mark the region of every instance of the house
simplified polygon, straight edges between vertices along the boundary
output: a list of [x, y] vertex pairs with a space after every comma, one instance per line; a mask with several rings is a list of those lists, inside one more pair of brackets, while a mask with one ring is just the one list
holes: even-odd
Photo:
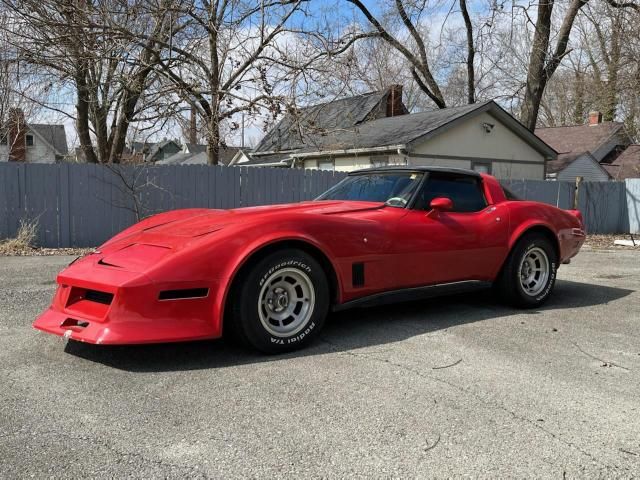
[[12, 109], [9, 113], [9, 118], [5, 126], [0, 132], [0, 161], [10, 161], [30, 163], [55, 163], [61, 161], [68, 153], [66, 134], [64, 125], [58, 124], [35, 124], [26, 122], [22, 111], [18, 109]]
[[154, 163], [168, 158], [182, 151], [182, 145], [176, 140], [166, 140], [157, 143], [151, 142], [133, 142], [122, 157], [122, 163], [140, 163], [140, 161]]
[[556, 160], [556, 152], [493, 101], [440, 110], [409, 114], [402, 101], [402, 86], [394, 85], [383, 91], [360, 95], [302, 109], [298, 112], [290, 113], [250, 152], [240, 151], [233, 161], [232, 165], [299, 167], [343, 171], [382, 165], [435, 165], [464, 168], [491, 173], [501, 178], [530, 179], [544, 179], [546, 162]]
[[607, 181], [613, 179], [607, 165], [614, 161], [627, 147], [632, 142], [625, 130], [623, 122], [602, 122], [602, 115], [598, 112], [590, 112], [588, 124], [581, 125], [541, 128], [536, 129], [535, 133], [558, 152], [558, 159], [547, 163], [547, 179], [563, 181], [575, 181], [578, 176], [587, 181]]
[[629, 146], [617, 156], [611, 163], [601, 164], [613, 180], [623, 180], [631, 178], [640, 178], [640, 144], [629, 145]]
[[[156, 162], [157, 165], [204, 165], [208, 164], [207, 146], [198, 144], [186, 143], [181, 152], [175, 154], [163, 160]], [[219, 164], [227, 166], [240, 150], [238, 147], [220, 146], [219, 153]]]

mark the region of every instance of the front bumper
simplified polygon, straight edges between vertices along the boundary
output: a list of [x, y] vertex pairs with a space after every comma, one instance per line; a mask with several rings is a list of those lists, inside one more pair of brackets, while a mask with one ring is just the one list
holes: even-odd
[[[164, 282], [153, 282], [143, 274], [103, 267], [85, 261], [71, 266], [58, 275], [58, 288], [50, 307], [37, 318], [32, 326], [39, 330], [83, 342], [98, 344], [135, 344], [173, 342], [215, 338], [221, 336], [221, 323], [214, 313], [214, 298], [219, 286], [216, 281]], [[207, 288], [207, 294], [199, 297], [170, 300], [159, 300], [160, 291], [196, 289]]]

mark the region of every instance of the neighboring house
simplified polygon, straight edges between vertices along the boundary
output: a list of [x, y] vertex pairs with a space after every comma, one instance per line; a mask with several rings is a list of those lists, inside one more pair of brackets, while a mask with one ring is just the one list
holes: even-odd
[[382, 165], [435, 165], [464, 168], [491, 173], [501, 178], [528, 179], [545, 179], [545, 162], [556, 160], [556, 152], [493, 101], [440, 110], [410, 114], [402, 103], [402, 86], [393, 86], [384, 91], [356, 96], [302, 109], [295, 115], [289, 114], [250, 152], [240, 151], [233, 161], [232, 165], [298, 167], [345, 171]]
[[[204, 165], [208, 164], [207, 146], [195, 144], [187, 143], [183, 148], [182, 152], [173, 155], [163, 160], [155, 162], [160, 165]], [[240, 150], [238, 147], [232, 147], [220, 146], [219, 153], [219, 164], [222, 165], [227, 166]]]
[[55, 163], [61, 161], [69, 153], [64, 125], [50, 124], [34, 124], [25, 122], [23, 111], [15, 109], [10, 112], [5, 128], [0, 131], [0, 161], [10, 161], [32, 163]]
[[630, 178], [640, 178], [640, 145], [630, 145], [610, 163], [602, 165], [609, 174], [613, 180], [622, 180]]
[[547, 179], [563, 181], [575, 181], [578, 176], [587, 181], [609, 181], [612, 177], [607, 165], [614, 161], [620, 153], [625, 151], [631, 140], [625, 131], [624, 124], [617, 122], [602, 122], [602, 115], [598, 112], [590, 112], [589, 117], [589, 122], [585, 125], [543, 128], [536, 129], [535, 133], [558, 152], [558, 159], [547, 164]]
[[127, 150], [123, 154], [122, 159], [122, 163], [140, 163], [140, 161], [154, 163], [168, 158], [182, 151], [182, 146], [177, 140], [164, 140], [158, 143], [148, 142], [133, 142]]

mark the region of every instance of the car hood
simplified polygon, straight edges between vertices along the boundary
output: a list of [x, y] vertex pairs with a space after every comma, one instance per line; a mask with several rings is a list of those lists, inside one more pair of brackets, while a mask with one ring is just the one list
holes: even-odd
[[93, 261], [96, 265], [119, 268], [135, 272], [142, 272], [161, 261], [164, 257], [198, 240], [234, 224], [248, 225], [265, 221], [272, 221], [278, 217], [285, 219], [291, 214], [300, 215], [351, 215], [384, 207], [384, 203], [374, 202], [336, 201], [314, 201], [291, 204], [251, 207], [227, 210], [193, 209], [171, 211], [148, 218], [117, 235], [97, 249], [95, 253], [82, 261]]

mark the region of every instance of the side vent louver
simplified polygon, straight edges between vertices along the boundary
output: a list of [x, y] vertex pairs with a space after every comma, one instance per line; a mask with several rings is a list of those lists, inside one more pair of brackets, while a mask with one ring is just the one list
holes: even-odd
[[361, 287], [365, 285], [365, 278], [364, 263], [354, 263], [352, 266], [352, 283], [353, 287]]
[[209, 290], [208, 288], [194, 288], [190, 289], [186, 289], [172, 290], [161, 291], [159, 295], [159, 300], [175, 300], [188, 299], [203, 298], [208, 296]]

